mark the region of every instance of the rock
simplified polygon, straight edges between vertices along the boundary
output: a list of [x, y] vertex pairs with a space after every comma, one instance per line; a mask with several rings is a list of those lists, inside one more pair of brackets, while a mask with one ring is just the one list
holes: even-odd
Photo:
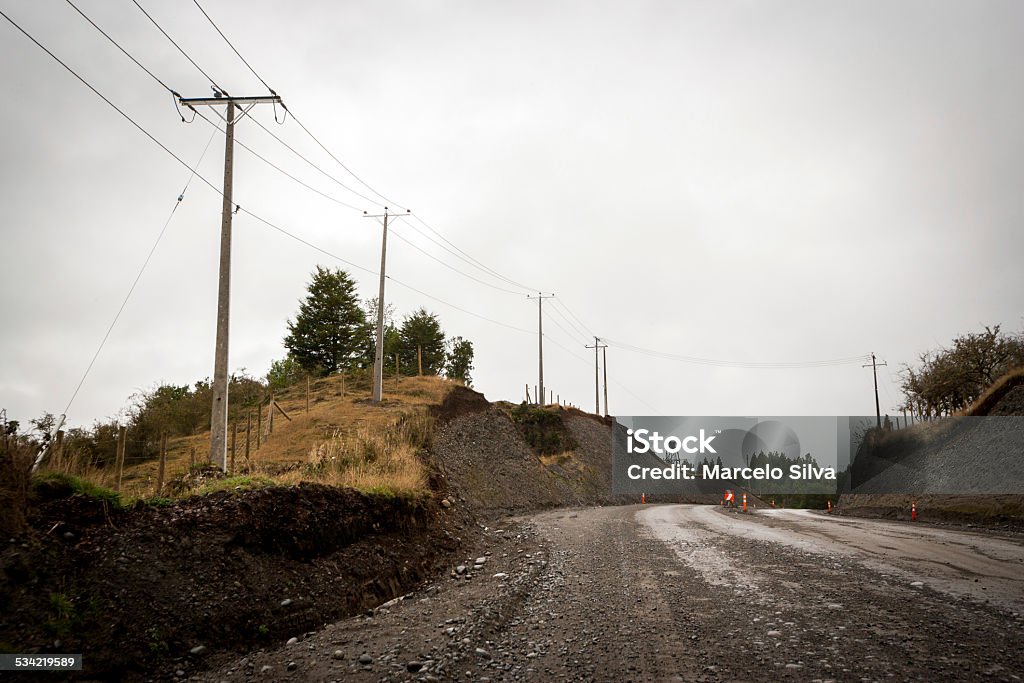
[[291, 605], [292, 604], [292, 600], [290, 598], [286, 598], [279, 603], [283, 607], [287, 607]]
[[192, 648], [189, 653], [195, 656], [201, 656], [207, 653], [207, 647], [203, 645], [199, 645]]
[[495, 574], [494, 573], [493, 578], [502, 579], [503, 579], [507, 578], [508, 574], [504, 572], [499, 572]]
[[803, 668], [801, 664], [793, 663], [787, 663], [784, 668], [789, 669], [801, 669]]
[[273, 667], [270, 665], [263, 665], [260, 670], [261, 675], [262, 674], [266, 674], [272, 671]]
[[69, 531], [65, 532], [64, 531], [63, 538], [68, 541], [76, 539], [75, 538], [75, 534]]
[[467, 569], [466, 565], [458, 565], [455, 569], [456, 574], [460, 575], [464, 574], [467, 570]]
[[296, 637], [292, 637], [287, 640], [286, 645], [293, 645], [297, 643], [298, 642], [298, 638]]
[[923, 587], [924, 583], [921, 581], [915, 581], [910, 583], [911, 588], [912, 587]]
[[450, 501], [446, 498], [445, 498], [441, 500], [441, 503], [442, 507], [446, 508], [446, 509], [451, 507], [452, 505]]
[[359, 656], [358, 660], [360, 664], [368, 665], [373, 663], [373, 659], [368, 653], [364, 653]]
[[770, 637], [778, 637], [782, 635], [781, 631], [775, 630], [769, 630], [766, 635]]
[[488, 659], [492, 659], [490, 653], [484, 649], [479, 647], [474, 650], [474, 652], [477, 656]]
[[482, 565], [486, 562], [487, 558], [482, 556], [477, 558], [476, 559], [474, 563], [478, 565]]
[[344, 658], [344, 653], [342, 650], [338, 649], [333, 652], [332, 657], [337, 660], [345, 659]]
[[408, 672], [412, 673], [416, 673], [422, 670], [423, 666], [423, 663], [418, 661], [411, 661], [406, 664], [406, 668]]
[[294, 661], [290, 661], [287, 665], [287, 670], [290, 671], [295, 671], [297, 668], [297, 663]]

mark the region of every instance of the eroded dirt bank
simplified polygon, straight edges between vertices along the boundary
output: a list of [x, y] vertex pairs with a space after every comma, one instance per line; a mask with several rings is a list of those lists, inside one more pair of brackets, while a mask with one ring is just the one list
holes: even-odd
[[244, 652], [261, 644], [282, 641], [397, 596], [436, 573], [472, 525], [464, 512], [443, 509], [433, 498], [412, 501], [317, 485], [299, 485], [233, 493], [225, 492], [180, 501], [168, 506], [121, 510], [79, 497], [42, 502], [33, 512], [33, 533], [5, 543], [0, 555], [0, 639], [6, 649], [25, 652], [33, 649], [84, 653], [87, 676], [111, 680], [140, 680], [147, 677], [172, 678], [203, 668], [207, 656], [219, 651]]

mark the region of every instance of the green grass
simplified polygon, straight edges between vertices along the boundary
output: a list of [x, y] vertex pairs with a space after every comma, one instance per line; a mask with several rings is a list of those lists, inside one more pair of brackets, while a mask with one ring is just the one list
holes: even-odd
[[35, 476], [32, 480], [33, 489], [38, 493], [54, 498], [69, 497], [77, 495], [102, 501], [114, 507], [122, 507], [124, 503], [120, 495], [116, 492], [70, 474], [51, 472], [46, 472]]

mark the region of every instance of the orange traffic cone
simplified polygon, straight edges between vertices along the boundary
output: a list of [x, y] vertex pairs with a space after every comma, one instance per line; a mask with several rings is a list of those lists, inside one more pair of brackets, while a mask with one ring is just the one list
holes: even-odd
[[643, 493], [642, 492], [641, 499], [641, 504], [645, 504], [646, 502], [645, 494]]
[[832, 507], [830, 499], [828, 499], [827, 504], [827, 511], [831, 513]]
[[743, 512], [747, 512], [747, 495], [745, 492], [743, 495]]
[[917, 517], [916, 504], [916, 502], [912, 501], [911, 520], [912, 521], [916, 521]]

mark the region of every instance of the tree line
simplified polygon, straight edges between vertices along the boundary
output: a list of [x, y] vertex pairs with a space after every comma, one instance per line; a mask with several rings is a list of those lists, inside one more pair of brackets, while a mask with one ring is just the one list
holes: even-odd
[[952, 414], [969, 406], [1000, 377], [1015, 368], [1024, 367], [1024, 332], [1010, 334], [1003, 332], [1000, 325], [985, 327], [983, 332], [973, 332], [957, 336], [949, 347], [921, 353], [917, 367], [905, 366], [901, 374], [901, 388], [905, 397], [903, 408], [916, 415], [931, 417]]
[[[343, 269], [330, 270], [317, 265], [295, 319], [287, 322], [288, 333], [283, 342], [289, 355], [271, 367], [272, 380], [297, 368], [308, 373], [323, 375], [368, 368], [374, 362], [377, 303], [374, 298], [361, 305], [355, 290], [355, 282]], [[459, 336], [448, 337], [442, 328], [438, 316], [422, 307], [404, 317], [400, 325], [395, 324], [393, 307], [386, 305], [384, 313], [383, 353], [385, 366], [395, 366], [397, 357], [397, 370], [407, 375], [423, 374], [440, 375], [472, 385], [473, 343]]]
[[[374, 361], [376, 301], [359, 302], [354, 282], [346, 272], [316, 266], [294, 319], [286, 321], [285, 358], [273, 361], [265, 377], [253, 377], [243, 369], [229, 378], [229, 422], [243, 419], [250, 410], [265, 403], [273, 393], [311, 376], [318, 377], [344, 372], [365, 373]], [[126, 459], [156, 457], [162, 435], [188, 436], [210, 430], [212, 389], [210, 377], [190, 384], [178, 385], [165, 383], [134, 393], [117, 417], [95, 421], [91, 427], [74, 427], [65, 430], [63, 450], [89, 466], [102, 468], [115, 462], [119, 427], [126, 427]], [[424, 374], [442, 375], [471, 385], [473, 365], [473, 343], [461, 337], [446, 335], [437, 316], [422, 307], [405, 316], [401, 324], [395, 324], [393, 307], [385, 307], [385, 359], [397, 358], [402, 374], [417, 375], [421, 356]], [[55, 415], [47, 413], [32, 421], [26, 436], [45, 447], [56, 424]], [[23, 430], [16, 420], [6, 423], [3, 436], [13, 437]]]

